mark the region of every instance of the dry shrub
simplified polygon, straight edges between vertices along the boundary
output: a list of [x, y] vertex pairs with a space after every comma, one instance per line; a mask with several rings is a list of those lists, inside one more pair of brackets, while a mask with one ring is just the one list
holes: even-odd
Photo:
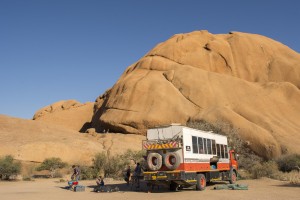
[[131, 161], [134, 161], [135, 163], [139, 162], [143, 165], [144, 161], [143, 155], [145, 155], [145, 151], [136, 151], [128, 150], [123, 154], [111, 155], [109, 150], [105, 151], [107, 152], [103, 152], [96, 154], [93, 160], [93, 165], [91, 166], [81, 166], [81, 179], [93, 179], [100, 175], [104, 176], [106, 178], [111, 178], [118, 179], [123, 178], [123, 173], [125, 168], [129, 165]]
[[286, 155], [281, 157], [277, 160], [277, 164], [278, 164], [280, 170], [284, 172], [291, 172], [292, 170], [296, 170], [300, 171], [300, 154], [289, 154], [291, 155]]
[[251, 178], [257, 179], [259, 178], [266, 177], [276, 179], [278, 178], [278, 167], [276, 163], [277, 162], [272, 161], [269, 161], [265, 162], [261, 162], [263, 163], [258, 162], [254, 163], [252, 167], [249, 170], [251, 174]]
[[80, 179], [83, 180], [88, 180], [93, 179], [97, 177], [97, 173], [93, 167], [89, 166], [87, 166], [81, 165], [80, 168], [81, 172], [80, 175]]
[[296, 185], [300, 186], [300, 172], [296, 171], [291, 171], [289, 174], [288, 181], [291, 183], [289, 184]]
[[135, 163], [140, 162], [143, 167], [144, 160], [143, 155], [145, 155], [145, 151], [133, 151], [128, 149], [124, 154], [111, 156], [109, 152], [97, 154], [94, 161], [94, 165], [95, 169], [99, 172], [103, 172], [105, 178], [106, 177], [115, 178], [119, 178], [123, 176], [123, 172], [127, 165], [129, 165], [131, 161], [134, 161]]
[[21, 161], [22, 167], [21, 174], [23, 178], [23, 180], [26, 179], [32, 178], [33, 174], [34, 175], [36, 167], [37, 168], [39, 164], [40, 163], [31, 162]]
[[25, 181], [32, 181], [33, 179], [32, 180], [31, 176], [23, 176], [22, 180]]

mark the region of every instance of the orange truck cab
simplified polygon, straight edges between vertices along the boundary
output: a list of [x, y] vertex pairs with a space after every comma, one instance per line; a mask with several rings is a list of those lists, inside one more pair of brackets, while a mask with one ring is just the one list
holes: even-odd
[[235, 183], [237, 179], [238, 164], [234, 150], [229, 149], [226, 136], [213, 133], [214, 132], [203, 131], [190, 128], [177, 124], [171, 124], [171, 125], [148, 129], [147, 134], [147, 140], [144, 140], [142, 144], [147, 153], [147, 159], [148, 171], [144, 172], [144, 180], [151, 185], [167, 185], [173, 191], [181, 188], [194, 186], [198, 190], [204, 190], [208, 182], [215, 181], [228, 181], [231, 183]]

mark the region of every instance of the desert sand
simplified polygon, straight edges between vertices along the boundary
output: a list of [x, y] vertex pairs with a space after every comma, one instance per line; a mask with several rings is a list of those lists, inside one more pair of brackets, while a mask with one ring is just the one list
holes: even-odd
[[58, 179], [44, 179], [26, 182], [22, 181], [18, 182], [0, 182], [0, 195], [2, 200], [39, 200], [44, 199], [63, 200], [67, 199], [78, 200], [82, 200], [86, 199], [93, 200], [99, 200], [97, 199], [106, 200], [116, 199], [123, 200], [139, 200], [143, 199], [148, 200], [166, 200], [201, 199], [212, 200], [216, 199], [229, 200], [290, 200], [300, 200], [300, 187], [291, 186], [287, 184], [287, 182], [278, 181], [265, 178], [258, 180], [241, 180], [237, 183], [249, 185], [248, 190], [213, 190], [214, 185], [210, 185], [203, 191], [196, 191], [192, 189], [187, 189], [177, 192], [169, 192], [168, 190], [160, 188], [159, 190], [155, 189], [152, 193], [147, 193], [145, 187], [138, 191], [132, 190], [122, 181], [106, 181], [106, 184], [113, 187], [117, 186], [120, 188], [120, 192], [104, 193], [97, 193], [93, 192], [93, 188], [95, 185], [95, 181], [80, 181], [80, 184], [86, 186], [86, 190], [83, 192], [74, 192], [65, 189], [67, 182], [59, 182]]

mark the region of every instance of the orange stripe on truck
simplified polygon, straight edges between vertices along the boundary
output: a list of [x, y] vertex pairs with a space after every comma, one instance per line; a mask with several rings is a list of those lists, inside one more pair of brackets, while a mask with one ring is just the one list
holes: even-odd
[[[211, 169], [210, 163], [181, 163], [177, 169], [176, 170], [193, 171], [200, 172], [198, 171], [203, 171], [220, 170], [230, 170], [230, 168], [229, 163], [219, 163], [217, 167], [217, 169]], [[158, 171], [168, 171], [168, 169], [164, 166]]]

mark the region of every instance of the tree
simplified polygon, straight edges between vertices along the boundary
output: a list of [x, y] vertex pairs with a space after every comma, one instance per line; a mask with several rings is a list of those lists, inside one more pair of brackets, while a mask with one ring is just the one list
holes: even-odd
[[0, 179], [5, 180], [9, 180], [12, 176], [16, 176], [16, 175], [20, 174], [21, 168], [21, 163], [13, 160], [15, 159], [12, 157], [14, 156], [8, 155], [7, 156], [0, 158]]

